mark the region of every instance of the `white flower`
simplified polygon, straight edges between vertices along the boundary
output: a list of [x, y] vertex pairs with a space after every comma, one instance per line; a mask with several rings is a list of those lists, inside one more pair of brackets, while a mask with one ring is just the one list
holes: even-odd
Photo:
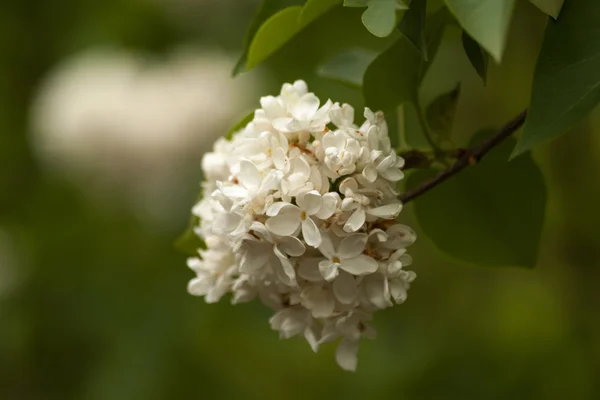
[[335, 279], [338, 275], [340, 268], [349, 273], [355, 275], [365, 275], [370, 274], [376, 271], [378, 267], [377, 262], [372, 258], [363, 254], [368, 238], [367, 234], [353, 234], [342, 239], [336, 250], [331, 239], [328, 234], [323, 234], [321, 243], [318, 249], [327, 258], [319, 263], [319, 269], [324, 278], [329, 281]]
[[[270, 325], [283, 339], [302, 334], [315, 352], [324, 343], [340, 339], [335, 359], [344, 370], [356, 370], [359, 343], [362, 338], [374, 338], [376, 332], [367, 324], [376, 310], [402, 303], [416, 274], [405, 269], [412, 261], [405, 248], [415, 241], [414, 231], [394, 221], [402, 209], [395, 190], [396, 182], [404, 177], [401, 170], [403, 161], [391, 147], [383, 114], [365, 110], [366, 121], [359, 127], [354, 123], [354, 109], [346, 104], [321, 103], [302, 80], [283, 85], [280, 95], [261, 97], [261, 108], [255, 111], [253, 120], [233, 136], [231, 141], [218, 140], [213, 151], [202, 159], [206, 180], [202, 185], [204, 197], [192, 210], [201, 219], [194, 231], [206, 243], [206, 249], [187, 262], [198, 276], [189, 283], [189, 293], [202, 296], [211, 303], [231, 291], [234, 304], [258, 299], [275, 312]], [[333, 130], [326, 127], [330, 121], [338, 128]]]

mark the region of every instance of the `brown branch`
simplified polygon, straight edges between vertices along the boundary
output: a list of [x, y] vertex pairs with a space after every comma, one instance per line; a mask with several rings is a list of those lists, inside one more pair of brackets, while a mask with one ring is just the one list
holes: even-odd
[[517, 131], [523, 124], [527, 114], [527, 110], [525, 110], [510, 121], [501, 129], [498, 132], [481, 143], [468, 149], [465, 149], [463, 154], [458, 158], [454, 164], [430, 180], [423, 183], [417, 187], [400, 195], [399, 198], [404, 204], [425, 193], [448, 179], [464, 169], [468, 166], [476, 163], [482, 159], [489, 151]]

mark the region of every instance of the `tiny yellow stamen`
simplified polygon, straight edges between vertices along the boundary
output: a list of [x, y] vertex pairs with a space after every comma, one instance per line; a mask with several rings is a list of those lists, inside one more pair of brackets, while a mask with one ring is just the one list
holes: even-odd
[[306, 217], [306, 213], [304, 210], [301, 214], [301, 219], [304, 220], [305, 220], [307, 216]]
[[337, 257], [333, 257], [332, 261], [336, 263], [340, 263], [340, 259]]

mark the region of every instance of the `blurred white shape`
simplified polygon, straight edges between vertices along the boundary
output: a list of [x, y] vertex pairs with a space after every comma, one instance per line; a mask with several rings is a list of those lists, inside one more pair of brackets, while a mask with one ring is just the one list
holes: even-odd
[[248, 110], [249, 101], [254, 95], [254, 85], [246, 77], [234, 80], [229, 75], [235, 61], [220, 52], [179, 49], [164, 60], [154, 60], [121, 50], [111, 49], [93, 49], [65, 61], [48, 75], [32, 108], [33, 144], [45, 167], [76, 180], [93, 194], [107, 194], [125, 200], [145, 217], [150, 217], [153, 221], [168, 222], [177, 205], [177, 199], [190, 181], [190, 172], [198, 172], [200, 155], [210, 149], [215, 139], [225, 134], [238, 117]]

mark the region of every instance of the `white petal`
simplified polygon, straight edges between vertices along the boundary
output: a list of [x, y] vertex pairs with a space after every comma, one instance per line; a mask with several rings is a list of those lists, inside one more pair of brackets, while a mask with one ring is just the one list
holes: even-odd
[[311, 347], [312, 350], [316, 353], [318, 350], [320, 342], [319, 341], [319, 335], [315, 326], [310, 326], [305, 329], [304, 334], [305, 338]]
[[339, 199], [340, 199], [339, 194], [335, 193], [328, 193], [322, 196], [322, 204], [320, 210], [315, 214], [319, 219], [325, 220], [332, 216], [335, 213]]
[[363, 282], [363, 287], [368, 298], [371, 303], [378, 308], [383, 309], [392, 306], [390, 299], [390, 293], [388, 284], [388, 280], [383, 275], [377, 274], [373, 274], [365, 279]]
[[370, 182], [374, 182], [377, 178], [377, 171], [373, 164], [368, 164], [363, 170], [362, 174], [366, 180]]
[[325, 318], [330, 316], [334, 312], [335, 302], [332, 294], [329, 290], [325, 290], [318, 286], [308, 286], [302, 290], [301, 296], [303, 305], [312, 312], [312, 315], [316, 318]]
[[318, 192], [313, 190], [302, 194], [296, 197], [296, 201], [299, 207], [305, 211], [307, 215], [313, 215], [317, 213], [320, 209], [322, 205], [322, 200], [321, 196]]
[[288, 259], [278, 256], [278, 262], [272, 263], [274, 272], [282, 283], [289, 286], [296, 286], [296, 276], [294, 268], [290, 261]]
[[402, 180], [404, 177], [404, 173], [398, 168], [388, 168], [390, 169], [386, 169], [379, 172], [381, 176], [388, 180], [392, 182], [396, 182]]
[[262, 177], [257, 167], [251, 162], [243, 159], [240, 163], [240, 171], [238, 175], [238, 179], [242, 185], [248, 189], [253, 190], [257, 190], [260, 186], [262, 181]]
[[294, 233], [300, 224], [301, 220], [300, 218], [301, 210], [295, 206], [291, 205], [281, 209], [278, 215], [267, 220], [265, 224], [270, 231], [281, 236], [289, 236]]
[[335, 255], [335, 249], [333, 243], [328, 233], [322, 232], [321, 236], [322, 238], [321, 243], [318, 247], [319, 251], [327, 258], [332, 259]]
[[268, 260], [270, 255], [262, 245], [260, 249], [264, 251], [248, 251], [242, 259], [240, 266], [240, 272], [250, 274], [254, 273], [264, 267]]
[[279, 147], [276, 147], [272, 153], [272, 156], [273, 162], [275, 166], [278, 170], [285, 171], [286, 163], [287, 159], [286, 154], [283, 148]]
[[266, 212], [267, 217], [268, 216], [274, 216], [278, 215], [278, 214], [283, 207], [290, 206], [291, 204], [292, 203], [284, 202], [275, 202], [269, 206]]
[[301, 241], [297, 237], [288, 236], [282, 238], [279, 242], [278, 246], [281, 251], [282, 252], [290, 256], [297, 257], [301, 256], [305, 251], [305, 247]]
[[362, 208], [355, 209], [355, 211], [346, 222], [343, 229], [347, 232], [355, 232], [360, 229], [363, 225], [365, 221], [366, 217], [365, 212]]
[[343, 339], [338, 346], [336, 352], [336, 361], [341, 368], [348, 371], [355, 371], [357, 366], [357, 356], [359, 344], [359, 341], [351, 341], [347, 339]]
[[398, 203], [393, 204], [389, 204], [375, 208], [366, 210], [368, 214], [381, 218], [392, 219], [396, 218], [402, 209], [402, 204]]
[[261, 106], [264, 111], [266, 117], [271, 120], [281, 117], [286, 113], [279, 103], [277, 99], [273, 96], [265, 96], [260, 99]]
[[345, 195], [348, 190], [352, 193], [356, 192], [358, 189], [358, 185], [357, 181], [353, 178], [346, 178], [340, 183], [339, 188], [340, 192]]
[[293, 117], [298, 120], [308, 120], [312, 119], [312, 118], [319, 107], [320, 101], [317, 96], [312, 93], [307, 93], [300, 98], [292, 107], [290, 111]]
[[389, 286], [390, 293], [392, 297], [397, 304], [401, 304], [406, 300], [407, 296], [407, 288], [405, 282], [401, 279], [394, 279], [390, 281]]
[[333, 283], [333, 291], [337, 299], [343, 304], [352, 304], [357, 296], [357, 288], [355, 280], [353, 276], [347, 273], [342, 271], [338, 276]]
[[281, 117], [283, 118], [278, 118], [274, 120], [272, 120], [272, 125], [277, 131], [284, 132], [288, 132], [288, 126], [289, 124], [292, 120], [292, 118], [286, 117]]
[[322, 240], [320, 232], [312, 218], [308, 217], [302, 222], [302, 232], [304, 241], [309, 245], [316, 248], [320, 245]]
[[324, 260], [318, 263], [318, 267], [319, 265], [319, 270], [324, 279], [328, 281], [331, 281], [336, 278], [339, 272], [338, 269], [340, 265], [339, 263], [328, 260]]
[[360, 234], [356, 233], [358, 234], [353, 234], [346, 237], [340, 243], [338, 251], [339, 255], [342, 259], [347, 259], [356, 257], [361, 254], [364, 250], [368, 239], [368, 235], [364, 234]]
[[370, 274], [378, 270], [378, 263], [372, 258], [368, 256], [362, 254], [357, 257], [350, 259], [346, 259], [341, 261], [340, 268], [354, 275], [365, 275]]
[[323, 281], [323, 277], [319, 269], [319, 262], [322, 261], [322, 258], [302, 258], [299, 264], [298, 269], [298, 276], [310, 282], [319, 282]]

